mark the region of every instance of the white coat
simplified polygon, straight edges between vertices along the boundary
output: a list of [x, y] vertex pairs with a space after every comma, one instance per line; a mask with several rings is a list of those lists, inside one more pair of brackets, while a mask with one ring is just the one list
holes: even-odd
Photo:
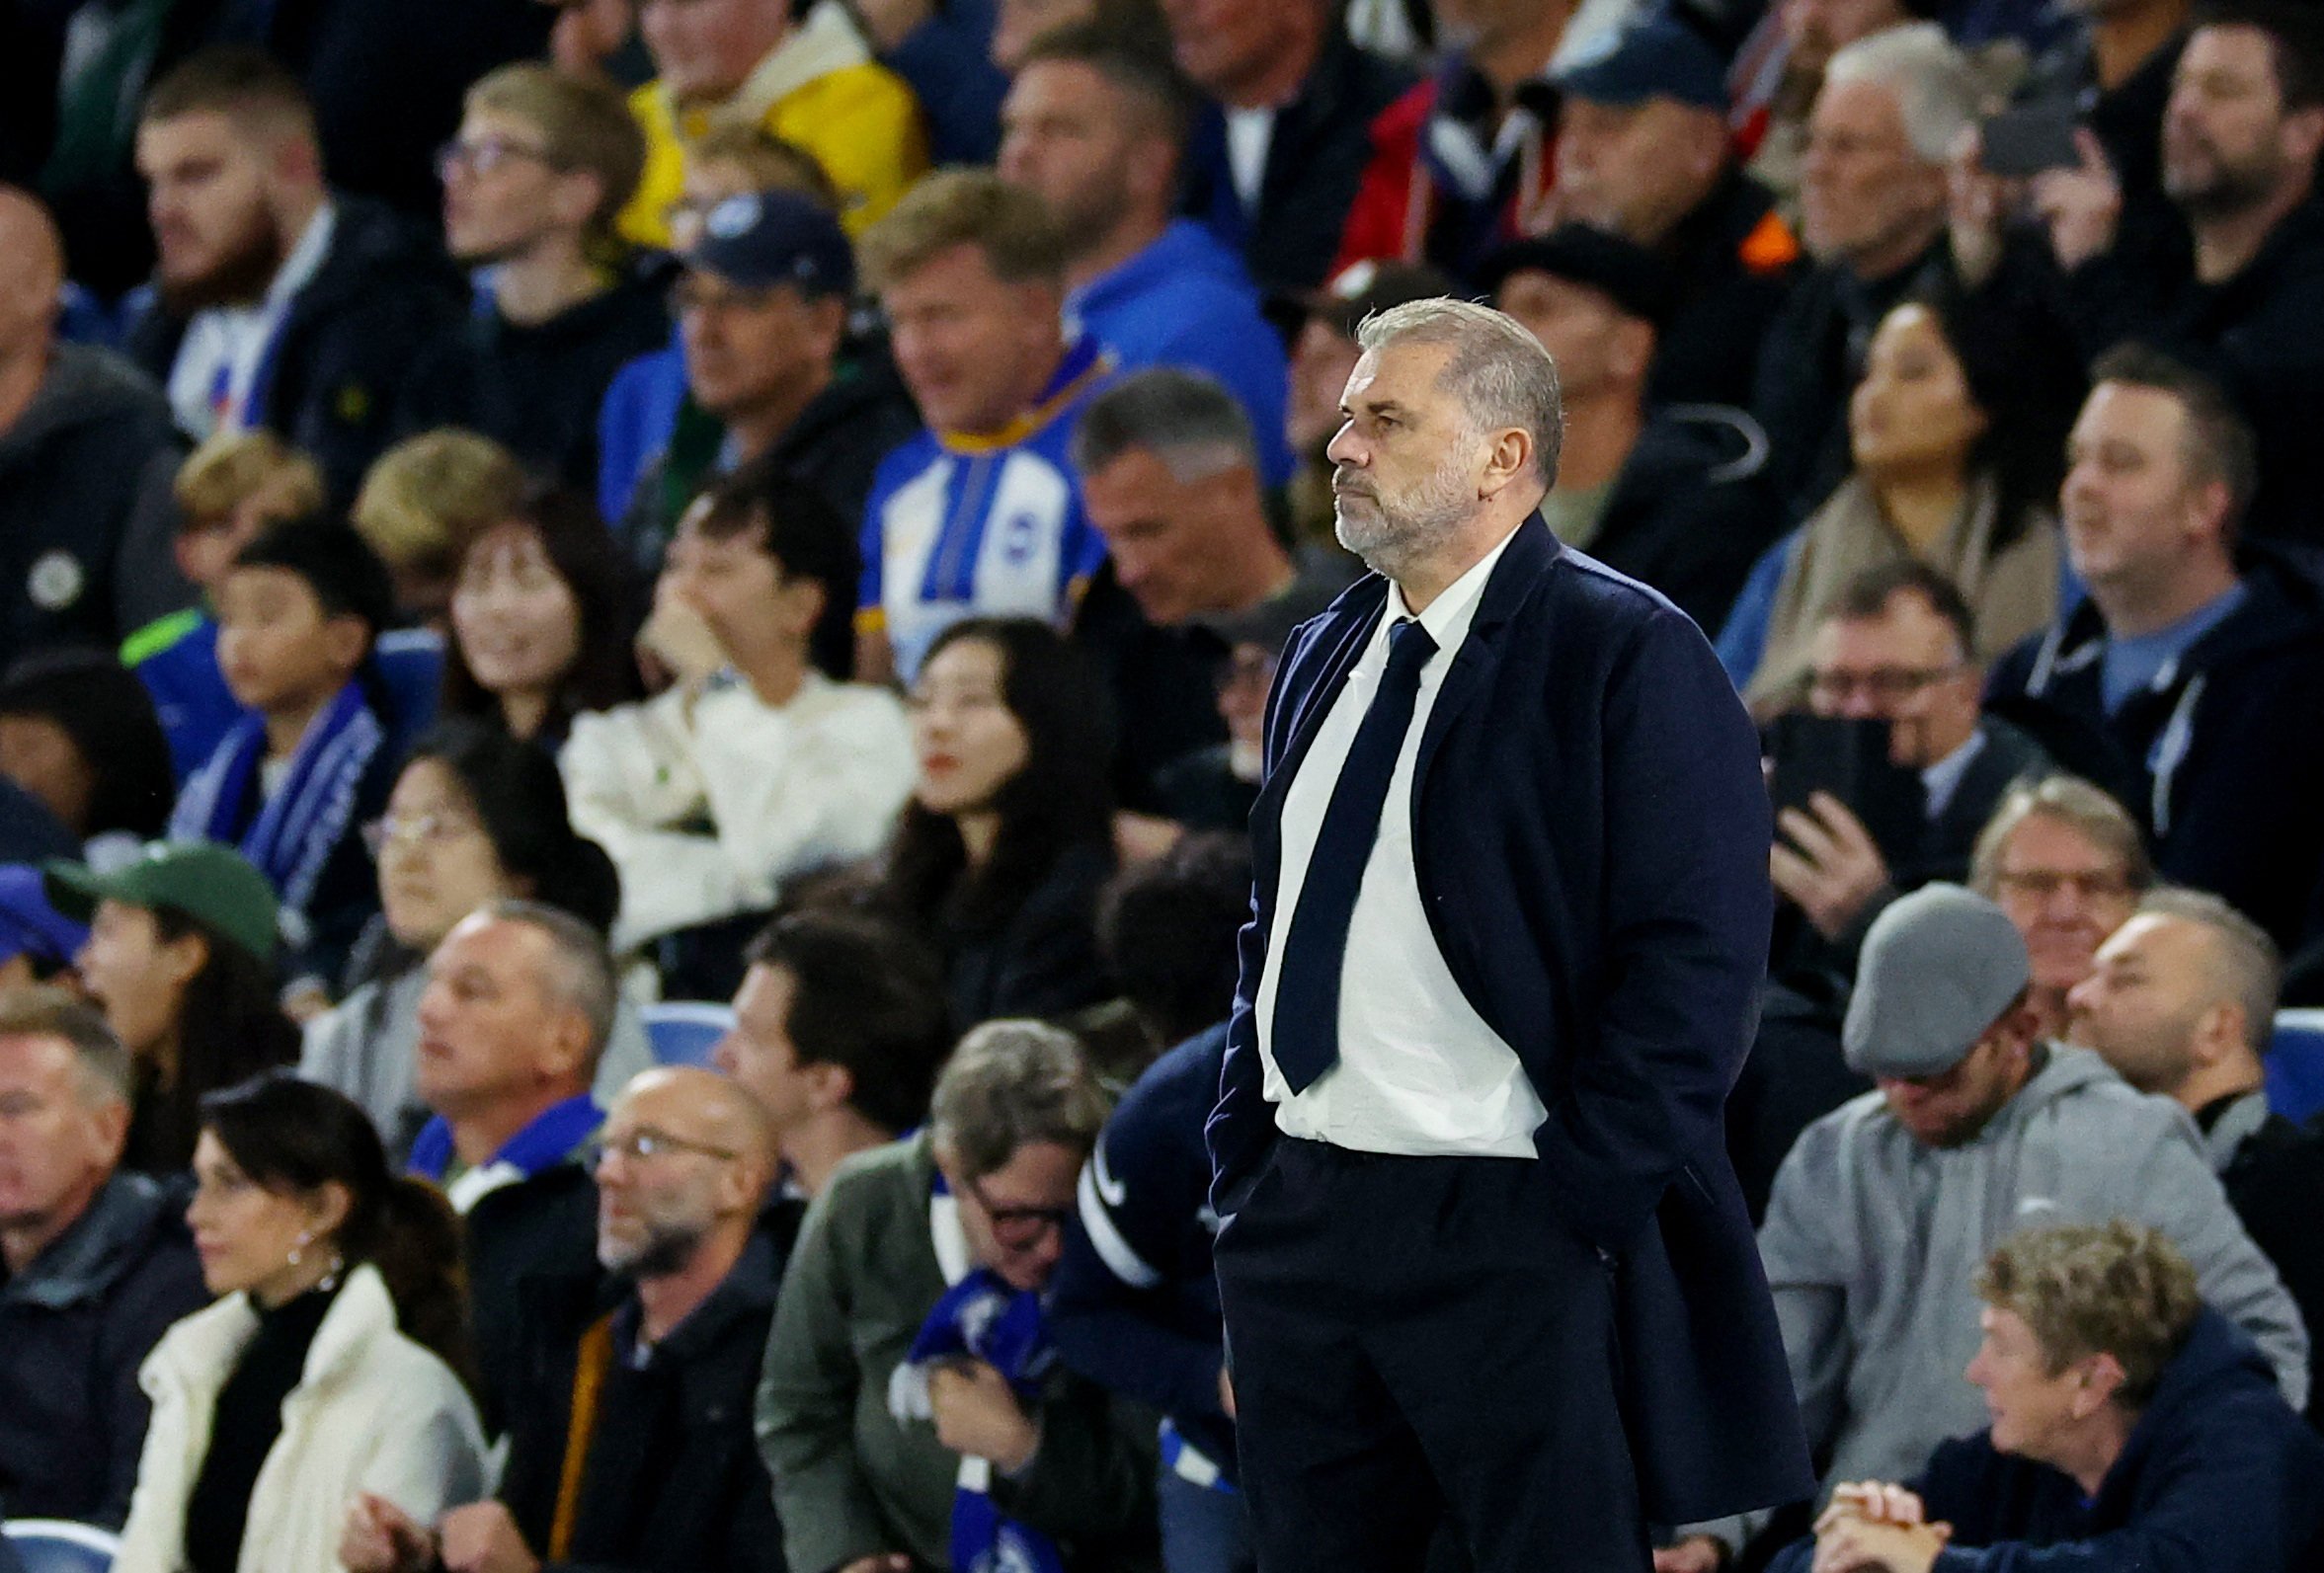
[[[377, 1271], [365, 1263], [350, 1272], [310, 1345], [299, 1384], [284, 1401], [282, 1431], [264, 1461], [251, 1495], [238, 1573], [337, 1573], [338, 1549], [351, 1503], [363, 1491], [384, 1496], [421, 1523], [432, 1523], [448, 1507], [486, 1495], [485, 1449], [474, 1404], [447, 1365], [398, 1330], [392, 1301]], [[216, 1398], [259, 1324], [246, 1297], [237, 1293], [174, 1324], [139, 1370], [153, 1409], [115, 1573], [183, 1573], [186, 1508], [207, 1452]]]

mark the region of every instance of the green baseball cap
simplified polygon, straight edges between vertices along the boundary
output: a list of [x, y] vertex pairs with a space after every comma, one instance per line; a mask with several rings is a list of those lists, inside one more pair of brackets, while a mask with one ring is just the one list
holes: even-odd
[[59, 911], [81, 922], [90, 921], [99, 903], [108, 900], [148, 909], [167, 908], [202, 924], [267, 964], [274, 960], [278, 934], [278, 901], [267, 879], [233, 849], [211, 842], [153, 842], [134, 861], [104, 874], [80, 864], [52, 860], [43, 866], [43, 882], [48, 899]]

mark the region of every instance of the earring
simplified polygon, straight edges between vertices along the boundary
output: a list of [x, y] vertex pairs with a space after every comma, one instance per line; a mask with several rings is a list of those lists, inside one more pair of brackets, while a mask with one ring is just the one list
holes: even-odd
[[287, 1264], [294, 1267], [301, 1264], [304, 1248], [313, 1242], [312, 1230], [302, 1230], [293, 1246], [287, 1254]]

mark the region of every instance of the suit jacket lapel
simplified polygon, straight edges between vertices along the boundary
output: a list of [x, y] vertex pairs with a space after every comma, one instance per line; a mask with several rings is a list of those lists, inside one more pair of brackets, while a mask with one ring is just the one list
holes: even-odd
[[1534, 590], [1546, 570], [1564, 550], [1538, 513], [1521, 523], [1486, 583], [1467, 639], [1463, 641], [1431, 706], [1415, 760], [1412, 800], [1416, 812], [1431, 763], [1450, 727], [1484, 688], [1500, 658], [1499, 630]]

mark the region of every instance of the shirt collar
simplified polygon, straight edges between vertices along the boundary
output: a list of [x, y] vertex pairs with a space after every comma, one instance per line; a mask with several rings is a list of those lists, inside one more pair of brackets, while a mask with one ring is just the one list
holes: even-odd
[[329, 253], [336, 226], [336, 205], [327, 199], [320, 205], [267, 288], [265, 306], [271, 311], [283, 309], [315, 276]]
[[1972, 732], [1966, 741], [1946, 756], [1920, 771], [1927, 817], [1933, 820], [1945, 812], [1969, 767], [1986, 744], [1982, 728]]
[[1415, 613], [1408, 607], [1400, 585], [1391, 579], [1384, 627], [1393, 627], [1398, 620], [1416, 617], [1439, 651], [1456, 650], [1473, 622], [1490, 575], [1518, 531], [1514, 527], [1483, 557], [1434, 599], [1424, 611]]

